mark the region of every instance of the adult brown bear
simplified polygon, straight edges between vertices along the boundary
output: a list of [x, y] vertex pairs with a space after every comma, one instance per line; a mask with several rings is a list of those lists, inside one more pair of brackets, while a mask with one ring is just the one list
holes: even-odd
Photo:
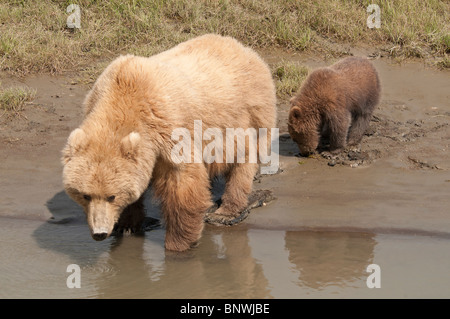
[[205, 35], [180, 44], [172, 49], [151, 57], [121, 56], [111, 63], [100, 76], [85, 99], [85, 117], [81, 125], [71, 133], [63, 152], [63, 180], [66, 192], [84, 208], [93, 239], [102, 240], [109, 236], [117, 224], [119, 229], [138, 229], [144, 217], [143, 204], [143, 194], [152, 180], [152, 191], [160, 201], [166, 228], [165, 247], [170, 250], [182, 251], [187, 249], [200, 238], [203, 227], [204, 214], [213, 204], [210, 191], [210, 177], [224, 173], [227, 181], [220, 208], [213, 214], [226, 218], [234, 218], [246, 207], [254, 176], [258, 167], [258, 163], [204, 163], [174, 162], [171, 152], [174, 146], [172, 134], [176, 128], [185, 128], [194, 137], [194, 121], [201, 121], [203, 129], [214, 128], [219, 130], [225, 135], [226, 128], [275, 128], [276, 118], [276, 100], [274, 84], [268, 66], [254, 51], [243, 46], [232, 38], [215, 35]]

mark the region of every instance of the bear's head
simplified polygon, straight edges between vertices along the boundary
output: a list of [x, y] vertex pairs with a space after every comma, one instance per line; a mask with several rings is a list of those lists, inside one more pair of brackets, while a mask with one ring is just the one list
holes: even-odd
[[288, 120], [288, 131], [292, 139], [298, 146], [301, 156], [307, 156], [315, 152], [319, 144], [320, 137], [319, 128], [320, 116], [319, 116], [313, 112], [311, 112], [309, 108], [300, 104], [298, 105], [293, 105], [290, 110]]
[[96, 240], [103, 240], [110, 235], [122, 212], [127, 206], [137, 201], [148, 185], [148, 177], [141, 173], [139, 169], [138, 156], [142, 137], [136, 132], [129, 133], [122, 137], [110, 136], [99, 136], [81, 128], [77, 128], [70, 135], [63, 151], [62, 161], [64, 166], [63, 171], [63, 182], [66, 193], [75, 201], [83, 207], [92, 236]]

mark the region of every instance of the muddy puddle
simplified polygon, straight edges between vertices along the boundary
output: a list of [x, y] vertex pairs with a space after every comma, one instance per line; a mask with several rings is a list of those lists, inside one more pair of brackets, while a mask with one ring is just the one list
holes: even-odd
[[[43, 76], [18, 79], [2, 75], [2, 85], [27, 85], [37, 89], [37, 98], [18, 118], [0, 117], [0, 298], [450, 298], [450, 146], [450, 72], [430, 69], [418, 63], [394, 65], [384, 60], [374, 60], [382, 82], [382, 99], [360, 148], [332, 159], [318, 155], [308, 158], [298, 157], [296, 147], [287, 135], [286, 121], [288, 108], [283, 100], [279, 105], [280, 149], [281, 173], [271, 176], [263, 176], [254, 183], [255, 189], [270, 189], [276, 198], [265, 206], [253, 209], [242, 223], [229, 227], [206, 226], [199, 246], [185, 253], [172, 253], [164, 250], [164, 229], [160, 226], [140, 236], [113, 237], [101, 242], [92, 241], [82, 210], [62, 192], [60, 153], [68, 135], [81, 121], [81, 101], [86, 93], [86, 88], [73, 82], [73, 77], [58, 78]], [[371, 275], [366, 268], [373, 264], [379, 265], [381, 288], [367, 288], [367, 278]], [[71, 274], [66, 268], [73, 263], [80, 267], [80, 288], [67, 288], [67, 279]], [[290, 58], [314, 67], [333, 63], [294, 56]], [[159, 219], [159, 209], [147, 201], [148, 215]]]
[[[242, 225], [220, 229], [207, 225], [200, 245], [189, 252], [181, 253], [166, 253], [163, 247], [164, 229], [157, 229], [139, 237], [112, 238], [100, 243], [93, 242], [85, 225], [54, 225], [31, 221], [26, 222], [13, 219], [1, 219], [2, 244], [0, 272], [1, 298], [234, 298], [418, 298], [425, 297], [436, 298], [449, 296], [450, 278], [446, 275], [450, 266], [450, 239], [441, 237], [366, 233], [362, 232], [273, 230], [256, 229]], [[381, 288], [367, 288], [368, 275], [367, 266], [371, 264], [379, 264], [381, 271]], [[67, 289], [67, 278], [72, 274], [66, 270], [72, 263], [80, 266], [80, 288]]]

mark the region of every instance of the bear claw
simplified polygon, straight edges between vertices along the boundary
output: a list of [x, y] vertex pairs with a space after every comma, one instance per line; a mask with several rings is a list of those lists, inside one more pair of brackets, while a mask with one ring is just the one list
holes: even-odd
[[[263, 206], [274, 199], [273, 193], [269, 190], [256, 190], [250, 194], [248, 198], [248, 206], [237, 215], [233, 215], [229, 216], [217, 213], [217, 209], [220, 207], [220, 203], [218, 203], [209, 209], [205, 216], [205, 222], [218, 226], [224, 225], [229, 226], [237, 224], [241, 222], [247, 218], [249, 214], [251, 209], [258, 207]], [[216, 206], [217, 208], [213, 210]]]
[[125, 227], [117, 225], [115, 226], [113, 230], [112, 235], [116, 236], [119, 235], [127, 235], [139, 233], [149, 231], [157, 228], [161, 226], [161, 223], [159, 219], [157, 219], [150, 217], [145, 217], [140, 227]]

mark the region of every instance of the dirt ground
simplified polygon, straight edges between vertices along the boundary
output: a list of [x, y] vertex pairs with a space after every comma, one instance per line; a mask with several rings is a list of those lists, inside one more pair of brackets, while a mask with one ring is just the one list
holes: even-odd
[[[373, 63], [379, 72], [382, 85], [382, 97], [359, 150], [347, 151], [332, 159], [317, 155], [307, 158], [297, 156], [298, 150], [287, 134], [286, 120], [289, 109], [286, 100], [280, 100], [278, 106], [278, 125], [280, 129], [280, 154], [281, 174], [263, 176], [255, 182], [255, 189], [271, 189], [276, 199], [265, 206], [253, 210], [243, 224], [259, 234], [260, 229], [288, 232], [293, 231], [347, 232], [379, 234], [404, 234], [416, 236], [429, 236], [446, 239], [450, 238], [450, 95], [450, 71], [441, 71], [413, 62], [399, 65], [385, 59], [374, 59]], [[68, 226], [83, 225], [83, 236], [90, 240], [81, 209], [65, 195], [62, 185], [60, 155], [69, 133], [81, 123], [82, 117], [81, 103], [88, 88], [75, 82], [76, 74], [56, 77], [41, 75], [18, 79], [0, 73], [2, 86], [25, 85], [37, 90], [36, 99], [18, 116], [13, 117], [3, 114], [0, 118], [0, 219], [4, 225], [16, 225], [20, 221], [32, 223], [63, 219]], [[315, 60], [309, 56], [292, 55], [288, 58], [303, 63], [311, 68], [328, 65], [334, 61]], [[40, 226], [34, 232], [40, 248], [62, 250], [49, 243], [42, 231], [46, 227]], [[276, 62], [280, 57], [276, 55], [265, 55], [268, 64]], [[206, 228], [209, 237], [216, 238], [214, 225]], [[149, 214], [159, 218], [157, 208], [150, 208]], [[354, 54], [367, 56], [367, 52], [354, 50]]]

